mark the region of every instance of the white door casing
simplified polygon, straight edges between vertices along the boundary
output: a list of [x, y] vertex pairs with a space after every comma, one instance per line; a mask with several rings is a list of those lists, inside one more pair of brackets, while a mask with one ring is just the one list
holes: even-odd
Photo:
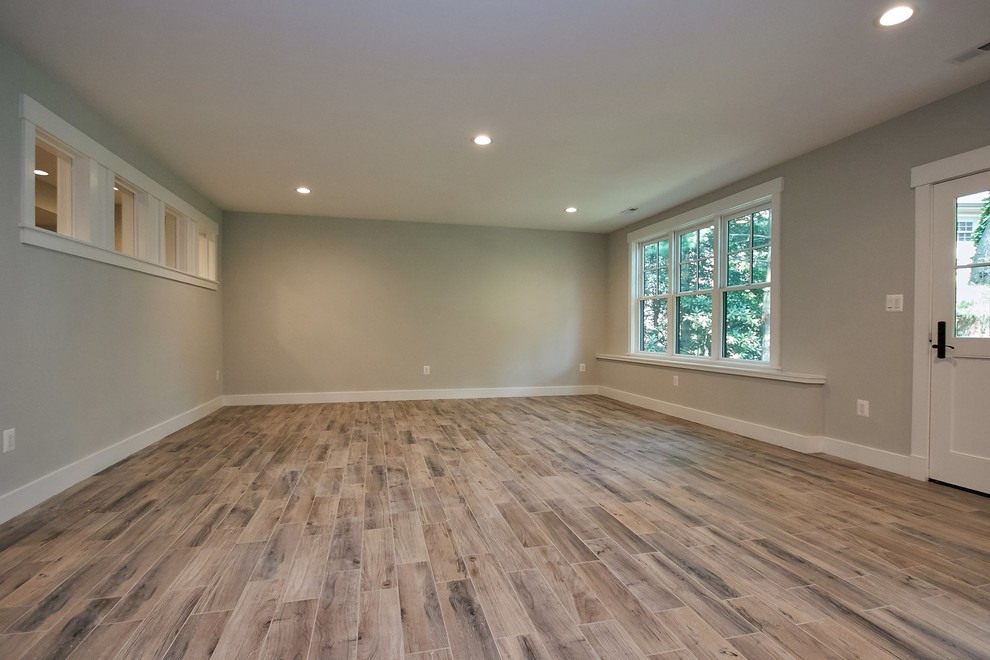
[[[990, 399], [990, 332], [984, 323], [973, 328], [969, 321], [976, 315], [985, 319], [990, 318], [990, 303], [986, 295], [990, 290], [990, 283], [972, 286], [972, 277], [990, 278], [990, 255], [971, 255], [972, 241], [957, 241], [957, 202], [967, 197], [980, 198], [980, 208], [990, 189], [990, 173], [982, 173], [938, 184], [933, 188], [932, 328], [944, 323], [945, 342], [953, 348], [945, 349], [945, 358], [938, 358], [935, 350], [931, 373], [930, 478], [984, 492], [990, 493], [990, 429], [986, 426], [990, 416], [986, 407]], [[987, 265], [982, 268], [977, 264], [956, 268], [957, 263], [972, 264], [974, 257]], [[963, 309], [963, 305], [973, 305], [973, 289], [979, 297], [975, 305]]]
[[[957, 241], [956, 200], [990, 189], [990, 146], [912, 169], [912, 185], [916, 191], [916, 264], [913, 401], [912, 412], [912, 476], [921, 479], [932, 479], [990, 493], [990, 433], [986, 406], [990, 401], [990, 340], [985, 329], [976, 329], [961, 316], [957, 333], [956, 287], [958, 283], [960, 302], [973, 293], [972, 268], [956, 268], [957, 247], [961, 265], [968, 264], [973, 255], [965, 240]], [[937, 342], [937, 323], [945, 322], [947, 344], [956, 349], [945, 349], [946, 358], [940, 360], [932, 344]]]

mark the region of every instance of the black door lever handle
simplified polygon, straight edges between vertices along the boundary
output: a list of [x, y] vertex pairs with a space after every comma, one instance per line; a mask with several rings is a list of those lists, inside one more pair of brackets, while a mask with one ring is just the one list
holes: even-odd
[[945, 349], [948, 348], [955, 350], [955, 347], [946, 344], [946, 321], [939, 321], [937, 324], [937, 343], [932, 344], [932, 348], [937, 349], [937, 358], [941, 359], [945, 359], [946, 356]]

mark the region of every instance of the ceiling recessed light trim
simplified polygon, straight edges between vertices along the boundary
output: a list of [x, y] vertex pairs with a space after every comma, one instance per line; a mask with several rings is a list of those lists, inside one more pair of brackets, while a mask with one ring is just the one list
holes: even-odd
[[479, 134], [472, 139], [473, 143], [478, 146], [487, 146], [492, 143], [492, 139], [489, 135], [485, 134]]
[[49, 172], [46, 171], [41, 169], [34, 169], [34, 174], [40, 176], [49, 176]]
[[311, 192], [310, 188], [303, 186], [301, 186], [296, 188], [296, 192], [303, 195], [310, 194]]
[[901, 4], [892, 7], [886, 10], [877, 20], [877, 24], [882, 27], [892, 27], [903, 23], [910, 19], [915, 14], [915, 10], [911, 5]]
[[571, 206], [564, 208], [564, 212], [572, 214], [577, 212], [578, 211], [577, 207]]

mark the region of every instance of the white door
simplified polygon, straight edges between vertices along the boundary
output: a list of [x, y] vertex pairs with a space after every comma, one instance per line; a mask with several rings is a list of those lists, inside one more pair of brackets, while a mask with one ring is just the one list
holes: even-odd
[[990, 176], [987, 172], [935, 185], [933, 192], [934, 205], [932, 291], [932, 343], [938, 345], [940, 334], [944, 332], [943, 349], [932, 347], [929, 478], [990, 494], [990, 228], [986, 219], [990, 202]]

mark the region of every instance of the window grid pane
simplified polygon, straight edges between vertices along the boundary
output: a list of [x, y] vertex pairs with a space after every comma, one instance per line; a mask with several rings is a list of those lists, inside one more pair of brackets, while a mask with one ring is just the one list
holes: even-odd
[[727, 248], [729, 253], [750, 249], [751, 245], [751, 224], [749, 216], [729, 220], [728, 225]]
[[66, 153], [42, 140], [37, 138], [35, 145], [34, 183], [35, 187], [35, 227], [72, 236], [71, 213], [71, 179], [72, 157]]
[[725, 280], [727, 288], [758, 283], [766, 283], [770, 281], [770, 248], [771, 214], [768, 208], [730, 219], [726, 223], [728, 236], [726, 242], [727, 251], [725, 269]]
[[723, 328], [723, 357], [744, 360], [767, 361], [769, 357], [770, 288], [763, 287], [728, 291], [723, 294], [724, 321]]
[[715, 257], [715, 235], [714, 226], [710, 225], [682, 233], [678, 237], [680, 258], [679, 269], [679, 292], [687, 292], [714, 289]]
[[666, 298], [653, 298], [640, 301], [640, 325], [641, 329], [640, 338], [640, 351], [661, 353], [667, 351], [667, 316], [668, 302]]
[[710, 356], [712, 339], [712, 294], [702, 294], [700, 295], [683, 295], [677, 297], [677, 353], [683, 355]]
[[643, 245], [642, 250], [643, 278], [640, 296], [646, 297], [667, 294], [669, 286], [669, 240], [665, 239], [656, 241]]
[[753, 231], [752, 246], [757, 247], [771, 244], [771, 213], [770, 209], [763, 209], [752, 214], [752, 223]]
[[664, 238], [643, 244], [640, 251], [642, 267], [642, 276], [638, 294], [639, 350], [644, 352], [661, 353], [667, 352], [668, 308], [670, 257], [670, 239]]
[[121, 179], [116, 178], [113, 186], [114, 204], [114, 241], [115, 251], [134, 256], [136, 252], [136, 224], [137, 220], [136, 199], [135, 193]]
[[728, 255], [727, 271], [727, 286], [736, 286], [752, 284], [752, 253], [748, 250], [742, 252]]

